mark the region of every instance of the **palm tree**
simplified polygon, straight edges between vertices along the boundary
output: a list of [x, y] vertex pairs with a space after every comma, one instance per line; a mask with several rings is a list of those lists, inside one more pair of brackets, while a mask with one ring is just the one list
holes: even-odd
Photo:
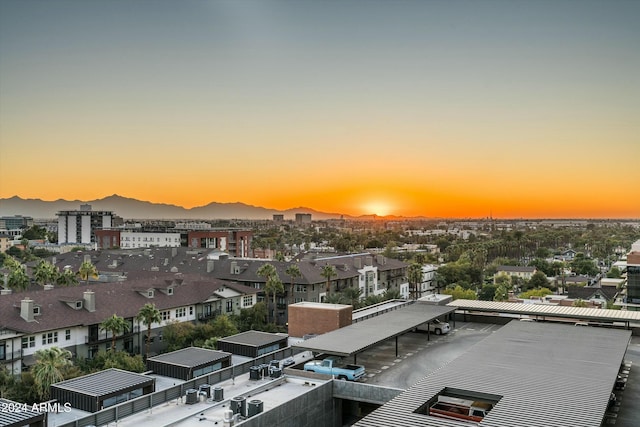
[[23, 268], [20, 268], [10, 272], [7, 278], [7, 285], [10, 289], [19, 290], [26, 290], [29, 286], [30, 280]]
[[333, 265], [327, 264], [323, 267], [321, 274], [320, 272], [320, 275], [325, 278], [326, 278], [327, 282], [326, 283], [326, 295], [329, 296], [330, 294], [330, 288], [331, 280], [333, 277], [337, 277], [337, 273], [335, 268]]
[[285, 271], [285, 272], [290, 278], [290, 293], [289, 297], [290, 301], [289, 304], [295, 303], [294, 302], [294, 283], [296, 278], [302, 277], [302, 275], [298, 265], [295, 264], [291, 264]]
[[362, 293], [362, 289], [358, 287], [348, 287], [342, 291], [342, 294], [347, 301], [352, 305], [354, 310], [360, 307], [360, 300]]
[[122, 317], [118, 316], [114, 313], [112, 317], [110, 317], [103, 321], [100, 325], [100, 330], [108, 331], [112, 333], [112, 343], [111, 350], [115, 352], [116, 344], [116, 338], [119, 334], [128, 332], [131, 328], [130, 324]]
[[36, 282], [42, 286], [49, 284], [56, 281], [57, 276], [57, 271], [55, 266], [51, 263], [45, 260], [41, 260], [35, 267], [33, 276]]
[[49, 392], [51, 384], [64, 380], [63, 370], [66, 366], [71, 365], [71, 352], [57, 347], [50, 347], [52, 348], [37, 350], [34, 355], [36, 362], [32, 369], [33, 378], [39, 395], [42, 400], [47, 400], [49, 397]]
[[56, 279], [56, 283], [61, 286], [73, 286], [78, 285], [79, 281], [78, 282], [78, 277], [71, 269], [67, 268], [62, 271], [62, 273], [58, 274]]
[[273, 294], [273, 315], [272, 319], [274, 324], [276, 321], [276, 297], [278, 293], [284, 293], [284, 287], [277, 273], [276, 274], [269, 276], [265, 285], [265, 294]]
[[160, 323], [162, 319], [160, 312], [155, 306], [155, 304], [147, 303], [140, 309], [136, 317], [136, 320], [140, 321], [147, 326], [146, 346], [145, 353], [145, 360], [147, 356], [149, 351], [151, 335], [151, 327], [153, 323]]
[[422, 282], [422, 266], [417, 263], [413, 263], [409, 265], [407, 272], [407, 276], [410, 287], [410, 292], [414, 300], [416, 300], [418, 296], [418, 290], [419, 286]]
[[[265, 294], [266, 303], [268, 310], [268, 318], [270, 313], [269, 304], [270, 304], [269, 299], [269, 294], [273, 286], [267, 287], [269, 280], [272, 276], [277, 276], [277, 270], [273, 265], [269, 263], [264, 263], [256, 272], [257, 275], [266, 279], [265, 284], [263, 290]], [[269, 319], [266, 320], [269, 322]]]
[[83, 261], [79, 268], [78, 272], [81, 279], [88, 283], [89, 277], [98, 277], [98, 271], [97, 269], [90, 260], [85, 260], [87, 261]]

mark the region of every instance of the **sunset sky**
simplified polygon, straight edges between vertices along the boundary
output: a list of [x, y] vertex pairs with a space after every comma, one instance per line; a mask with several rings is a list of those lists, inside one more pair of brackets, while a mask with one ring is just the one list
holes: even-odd
[[640, 1], [508, 0], [437, 1], [329, 0], [325, 1], [223, 0], [0, 0], [0, 197], [92, 200], [113, 194], [190, 208], [213, 202], [241, 202], [280, 210], [301, 206], [353, 215], [363, 214], [453, 217], [640, 217]]

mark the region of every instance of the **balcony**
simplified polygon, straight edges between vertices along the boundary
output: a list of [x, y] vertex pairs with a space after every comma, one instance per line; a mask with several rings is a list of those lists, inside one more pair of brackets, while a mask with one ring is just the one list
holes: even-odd
[[6, 353], [3, 358], [0, 359], [0, 363], [4, 363], [11, 362], [13, 361], [22, 359], [23, 354], [21, 349], [11, 352], [6, 352]]
[[207, 321], [215, 318], [221, 314], [221, 310], [219, 308], [218, 310], [214, 310], [209, 313], [199, 313], [198, 316], [198, 320], [201, 321]]

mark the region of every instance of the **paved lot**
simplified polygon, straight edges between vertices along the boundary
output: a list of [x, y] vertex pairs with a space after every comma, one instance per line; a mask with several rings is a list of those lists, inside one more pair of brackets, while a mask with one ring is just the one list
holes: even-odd
[[448, 334], [440, 336], [430, 334], [429, 341], [426, 332], [415, 332], [399, 337], [398, 344], [398, 357], [395, 353], [395, 341], [388, 341], [358, 355], [357, 363], [365, 365], [368, 375], [362, 382], [373, 384], [406, 389], [420, 380], [435, 370], [469, 350], [473, 345], [482, 340], [501, 327], [501, 325], [464, 322], [456, 322], [455, 328]]
[[[456, 326], [449, 334], [442, 336], [431, 335], [428, 342], [426, 333], [410, 333], [398, 338], [398, 357], [395, 353], [395, 341], [385, 342], [357, 356], [357, 363], [365, 365], [368, 373], [366, 378], [361, 381], [366, 383], [406, 389], [432, 372], [469, 350], [477, 343], [502, 327], [502, 325], [465, 322], [456, 322]], [[616, 391], [617, 403], [610, 412], [612, 416], [605, 421], [604, 426], [627, 427], [636, 427], [640, 425], [640, 391], [640, 337], [634, 335], [628, 348], [625, 360], [631, 363], [627, 384], [623, 391]]]

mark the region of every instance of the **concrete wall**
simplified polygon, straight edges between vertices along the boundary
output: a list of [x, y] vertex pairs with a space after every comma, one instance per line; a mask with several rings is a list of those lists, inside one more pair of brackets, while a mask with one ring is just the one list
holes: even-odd
[[298, 397], [270, 410], [266, 411], [259, 415], [248, 419], [241, 424], [244, 427], [260, 427], [267, 426], [290, 427], [333, 427], [338, 425], [342, 425], [341, 421], [342, 413], [342, 401], [338, 399], [333, 399], [333, 389], [332, 382], [328, 382], [324, 384], [316, 386], [310, 392]]

